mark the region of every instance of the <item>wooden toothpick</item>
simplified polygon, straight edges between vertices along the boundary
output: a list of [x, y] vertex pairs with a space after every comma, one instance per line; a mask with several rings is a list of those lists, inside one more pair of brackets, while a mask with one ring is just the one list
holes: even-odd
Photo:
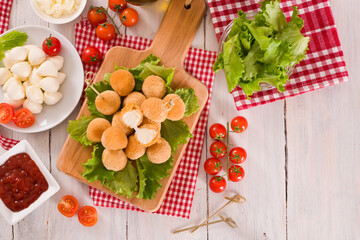
[[95, 73], [91, 72], [87, 72], [85, 76], [85, 82], [87, 85], [87, 87], [90, 87], [96, 94], [102, 98], [104, 98], [98, 91], [98, 90], [94, 88], [92, 84], [93, 84], [93, 81], [95, 77]]

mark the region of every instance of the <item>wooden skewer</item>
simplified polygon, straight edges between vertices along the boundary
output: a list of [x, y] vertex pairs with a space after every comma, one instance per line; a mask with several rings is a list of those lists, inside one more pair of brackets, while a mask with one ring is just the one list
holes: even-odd
[[184, 6], [187, 8], [189, 8], [189, 7], [191, 4], [192, 0], [185, 0], [185, 2]]
[[87, 72], [85, 76], [85, 82], [88, 86], [86, 87], [90, 87], [96, 94], [102, 98], [105, 98], [93, 87], [92, 83], [94, 79], [95, 75], [93, 72]]
[[[205, 223], [210, 219], [214, 217], [216, 215], [227, 206], [231, 203], [233, 202], [240, 203], [245, 203], [246, 201], [246, 199], [240, 195], [234, 195], [234, 196], [230, 198], [226, 197], [225, 198], [229, 200], [227, 203], [220, 208], [213, 214], [201, 223], [200, 225]], [[193, 233], [199, 228], [196, 228], [192, 230], [191, 233]]]

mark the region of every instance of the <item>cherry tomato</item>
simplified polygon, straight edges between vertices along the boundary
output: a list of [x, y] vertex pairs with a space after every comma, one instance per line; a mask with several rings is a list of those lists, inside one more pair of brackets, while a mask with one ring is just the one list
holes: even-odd
[[95, 225], [97, 221], [98, 216], [97, 215], [97, 211], [94, 207], [90, 206], [85, 206], [81, 208], [80, 209], [78, 213], [78, 218], [81, 224], [88, 227]]
[[9, 123], [12, 119], [14, 115], [14, 110], [12, 106], [6, 103], [1, 103], [0, 106], [0, 123], [3, 124]]
[[244, 177], [245, 176], [245, 172], [243, 168], [242, 167], [237, 165], [234, 165], [229, 168], [229, 179], [233, 182], [237, 182], [241, 181]]
[[43, 45], [42, 43], [42, 48], [45, 53], [50, 56], [54, 56], [58, 55], [61, 50], [61, 44], [59, 40], [55, 37], [52, 37], [50, 33], [50, 36], [44, 40]]
[[212, 143], [210, 147], [210, 152], [212, 156], [216, 158], [220, 158], [224, 157], [227, 152], [227, 148], [225, 144], [224, 143], [220, 141], [215, 141], [217, 142]]
[[223, 192], [225, 189], [227, 184], [225, 179], [223, 177], [219, 176], [215, 176], [210, 179], [209, 184], [210, 189], [214, 192], [217, 193]]
[[227, 132], [226, 128], [221, 124], [217, 123], [214, 123], [209, 129], [209, 133], [211, 138], [215, 140], [224, 140], [226, 136]]
[[105, 23], [107, 20], [107, 15], [103, 12], [106, 11], [106, 10], [100, 7], [91, 7], [88, 12], [87, 17], [91, 25], [96, 26], [100, 24]]
[[110, 23], [106, 22], [103, 24], [99, 24], [96, 29], [96, 34], [98, 38], [104, 41], [108, 41], [112, 40], [115, 36], [115, 29], [113, 25]]
[[246, 119], [247, 118], [245, 118], [241, 116], [238, 116], [234, 118], [231, 122], [231, 129], [236, 132], [239, 133], [243, 132], [247, 129], [248, 125], [248, 123]]
[[127, 4], [126, 0], [109, 0], [108, 3], [109, 8], [114, 11], [117, 12], [123, 11], [122, 10], [127, 8]]
[[98, 48], [90, 46], [89, 46], [85, 48], [82, 53], [82, 61], [86, 64], [91, 65], [95, 65], [99, 63], [102, 59], [102, 54]]
[[25, 108], [18, 110], [14, 115], [13, 120], [16, 126], [20, 127], [21, 128], [25, 128], [29, 127], [33, 125], [35, 121], [35, 118], [32, 112]]
[[128, 8], [121, 12], [120, 16], [120, 20], [124, 26], [129, 27], [134, 26], [137, 22], [139, 17], [137, 12], [136, 10], [131, 8]]
[[61, 214], [67, 217], [71, 217], [75, 215], [79, 207], [79, 206], [78, 202], [76, 198], [70, 195], [65, 195], [60, 201], [57, 206], [58, 209]]
[[236, 164], [240, 164], [244, 162], [246, 160], [247, 156], [247, 152], [241, 147], [236, 147], [230, 150], [229, 155], [231, 161]]
[[210, 158], [206, 160], [204, 164], [204, 168], [207, 173], [211, 175], [215, 175], [219, 173], [222, 169], [222, 165], [220, 160], [216, 158]]

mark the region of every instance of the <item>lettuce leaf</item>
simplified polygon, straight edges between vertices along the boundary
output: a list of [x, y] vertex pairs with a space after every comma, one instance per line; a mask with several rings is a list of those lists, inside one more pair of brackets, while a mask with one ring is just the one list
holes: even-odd
[[190, 116], [195, 113], [200, 109], [197, 96], [196, 97], [194, 89], [190, 88], [182, 88], [180, 89], [176, 89], [174, 93], [180, 96], [183, 101], [185, 104], [185, 110], [184, 117], [186, 117]]
[[180, 144], [186, 144], [189, 138], [193, 138], [189, 128], [184, 121], [181, 120], [177, 121], [165, 120], [161, 125], [161, 135], [170, 145], [173, 153], [174, 152], [175, 152]]
[[[95, 105], [95, 100], [97, 96], [97, 95], [92, 88], [88, 87], [85, 91], [85, 95], [86, 94], [88, 108], [90, 112], [93, 116], [95, 116], [107, 119], [107, 120], [111, 121], [112, 117], [113, 116], [108, 116], [103, 114], [98, 111]], [[110, 85], [109, 81], [101, 81], [92, 85], [99, 93], [103, 92], [107, 90], [113, 90]]]
[[68, 124], [67, 130], [71, 137], [73, 139], [77, 141], [86, 147], [86, 146], [90, 146], [94, 143], [88, 139], [86, 131], [89, 124], [94, 118], [97, 118], [94, 116], [83, 116], [83, 117], [77, 120], [71, 121], [69, 121], [69, 126]]
[[21, 46], [27, 41], [28, 37], [28, 35], [24, 32], [12, 31], [0, 37], [0, 61], [5, 57], [4, 52], [4, 51], [9, 50], [16, 47]]

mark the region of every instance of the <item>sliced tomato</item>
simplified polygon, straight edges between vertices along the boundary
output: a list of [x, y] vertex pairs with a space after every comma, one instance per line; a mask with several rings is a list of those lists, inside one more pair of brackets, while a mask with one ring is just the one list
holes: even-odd
[[14, 115], [13, 120], [16, 126], [17, 126], [21, 128], [25, 128], [29, 127], [33, 125], [35, 121], [35, 118], [32, 112], [29, 110], [25, 108], [18, 110]]
[[12, 106], [6, 103], [1, 103], [0, 106], [0, 123], [3, 124], [9, 123], [12, 119], [14, 115], [14, 110]]
[[80, 209], [78, 213], [78, 218], [81, 224], [88, 227], [95, 225], [97, 221], [97, 212], [95, 208], [91, 206], [85, 206], [81, 208]]
[[71, 217], [75, 215], [79, 207], [79, 206], [78, 202], [76, 198], [70, 195], [66, 195], [59, 202], [57, 207], [60, 213], [67, 217]]

